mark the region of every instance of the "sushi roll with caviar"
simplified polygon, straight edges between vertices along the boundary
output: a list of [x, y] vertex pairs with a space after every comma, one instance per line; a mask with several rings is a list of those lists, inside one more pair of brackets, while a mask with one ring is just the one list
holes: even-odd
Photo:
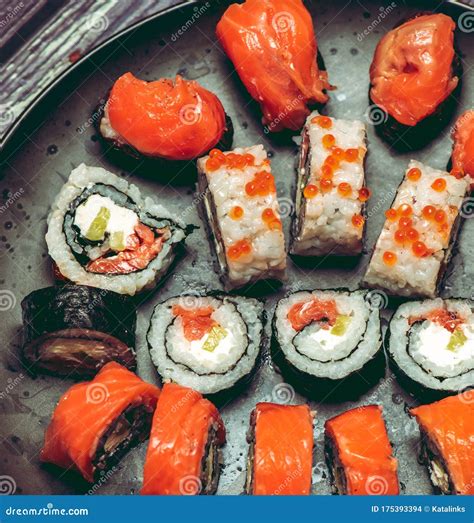
[[263, 340], [263, 304], [256, 299], [222, 295], [208, 296], [185, 295], [168, 299], [155, 307], [147, 336], [151, 357], [159, 373], [163, 380], [171, 380], [185, 386], [190, 387], [203, 394], [212, 395], [238, 388], [248, 382], [253, 375]]
[[414, 149], [422, 146], [439, 134], [440, 128], [446, 124], [455, 107], [457, 97], [456, 93], [460, 90], [462, 69], [454, 42], [455, 23], [448, 15], [438, 14], [420, 14], [402, 23], [384, 35], [377, 46], [370, 69], [370, 101], [372, 105], [369, 114], [379, 132], [393, 145], [400, 149]]
[[245, 493], [251, 495], [309, 495], [311, 491], [313, 458], [313, 414], [307, 405], [285, 405], [270, 403], [258, 403], [250, 415], [250, 425], [247, 437], [249, 445]]
[[386, 220], [374, 249], [364, 280], [366, 286], [382, 289], [390, 294], [408, 297], [435, 297], [441, 280], [451, 256], [451, 251], [457, 235], [460, 223], [460, 212], [468, 186], [466, 179], [459, 179], [446, 172], [434, 169], [412, 159], [390, 209], [385, 212]]
[[272, 353], [273, 359], [287, 381], [307, 395], [323, 399], [330, 398], [339, 399], [357, 396], [380, 378], [384, 367], [384, 360], [381, 347], [380, 317], [378, 308], [372, 306], [365, 291], [316, 290], [312, 291], [302, 291], [290, 294], [278, 302], [274, 315], [272, 330]]
[[229, 147], [232, 143], [232, 125], [218, 97], [194, 81], [188, 81], [178, 75], [175, 80], [163, 79], [149, 82], [138, 79], [132, 73], [127, 72], [115, 81], [105, 102], [99, 109], [101, 116], [98, 125], [100, 134], [113, 148], [139, 159], [161, 159], [177, 161], [188, 161], [198, 158], [216, 146]]
[[221, 275], [228, 289], [238, 288], [265, 279], [280, 280], [284, 278], [286, 265], [286, 254], [275, 184], [267, 154], [261, 144], [245, 148], [238, 148], [231, 152], [223, 152], [216, 149], [211, 151], [209, 155], [198, 160], [198, 188], [201, 198], [204, 212], [211, 234], [211, 239], [217, 258]]
[[45, 463], [50, 463], [67, 470], [76, 470], [89, 482], [97, 481], [105, 472], [115, 466], [128, 450], [147, 438], [150, 430], [152, 418], [160, 392], [159, 388], [143, 381], [137, 376], [117, 363], [111, 362], [102, 368], [92, 381], [73, 385], [59, 400], [45, 434], [44, 445], [40, 454], [40, 460]]
[[437, 493], [464, 495], [474, 495], [474, 390], [469, 390], [434, 403], [417, 407], [410, 410], [410, 414], [415, 417], [420, 427], [421, 439], [422, 459], [427, 465], [431, 481]]
[[113, 292], [80, 285], [66, 285], [55, 287], [50, 287], [35, 291], [25, 297], [22, 303], [24, 333], [23, 348], [23, 357], [26, 367], [34, 372], [45, 373], [68, 377], [92, 377], [106, 362], [115, 361], [132, 370], [136, 368], [135, 342], [136, 311], [128, 297]]
[[96, 287], [123, 294], [134, 295], [143, 290], [155, 287], [167, 271], [175, 258], [178, 248], [183, 242], [190, 228], [177, 223], [176, 219], [166, 208], [149, 198], [144, 199], [136, 186], [102, 168], [82, 165], [75, 168], [53, 203], [49, 216], [46, 237], [49, 253], [61, 275], [74, 283]]
[[445, 395], [452, 394], [469, 387], [474, 387], [474, 308], [470, 300], [454, 299], [443, 300], [437, 299], [401, 304], [390, 322], [389, 355], [394, 368], [404, 386], [419, 396], [436, 398]]
[[364, 215], [365, 204], [371, 193], [365, 185], [364, 160], [366, 153], [366, 128], [363, 122], [338, 119], [322, 116], [315, 111], [308, 118], [302, 133], [302, 140], [297, 168], [297, 180], [295, 210], [292, 229], [292, 242], [290, 250], [292, 254], [308, 256], [345, 255], [359, 255], [362, 251], [365, 220]]
[[474, 110], [470, 109], [462, 114], [457, 120], [452, 132], [453, 148], [450, 164], [451, 174], [459, 178], [466, 176], [471, 185], [471, 191], [474, 187]]
[[209, 401], [203, 398], [198, 392], [174, 383], [166, 383], [163, 387], [154, 415], [144, 469], [142, 495], [182, 495], [215, 494], [218, 484], [222, 458], [221, 449], [226, 437], [224, 424], [217, 408]]
[[216, 32], [219, 41], [249, 93], [260, 104], [263, 115], [262, 121], [269, 132], [276, 132], [284, 129], [299, 130], [309, 113], [308, 105], [325, 104], [328, 100], [327, 90], [331, 89], [322, 58], [318, 51], [312, 18], [301, 0], [247, 0], [241, 4], [232, 4], [225, 12], [217, 25]]
[[399, 490], [397, 471], [397, 461], [392, 454], [392, 448], [387, 433], [382, 414], [382, 408], [377, 405], [360, 406], [345, 412], [325, 422], [325, 453], [334, 493], [352, 495], [399, 495]]

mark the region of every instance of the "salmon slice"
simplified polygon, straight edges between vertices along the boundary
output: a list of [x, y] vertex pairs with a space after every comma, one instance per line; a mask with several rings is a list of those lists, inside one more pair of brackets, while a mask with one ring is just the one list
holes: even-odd
[[201, 156], [215, 146], [222, 138], [226, 130], [226, 119], [224, 109], [218, 97], [194, 81], [187, 81], [178, 75], [175, 80], [165, 79], [149, 82], [138, 79], [131, 73], [126, 73], [117, 80], [113, 86], [107, 104], [107, 111], [111, 127], [126, 142], [143, 155], [175, 160], [189, 160]]
[[218, 475], [218, 460], [211, 454], [225, 442], [225, 428], [217, 408], [199, 393], [189, 388], [173, 383], [166, 383], [163, 388], [155, 413], [145, 462], [143, 486], [140, 494], [149, 495], [153, 494], [170, 495], [210, 493], [209, 489], [217, 486], [217, 478], [212, 476]]
[[336, 486], [340, 494], [361, 495], [394, 495], [399, 494], [399, 489], [397, 473], [397, 461], [392, 455], [392, 449], [386, 430], [381, 407], [376, 405], [370, 405], [349, 410], [325, 422], [327, 456], [331, 458], [328, 464], [333, 473]]
[[325, 91], [331, 88], [326, 71], [320, 70], [317, 64], [317, 44], [311, 17], [301, 0], [248, 0], [242, 4], [232, 4], [225, 12], [217, 26], [217, 37], [251, 96], [260, 104], [263, 115], [263, 122], [271, 132], [286, 129], [297, 130], [302, 127], [309, 112], [307, 105], [316, 103], [323, 104], [327, 102], [328, 96]]
[[[474, 391], [470, 390], [434, 403], [420, 406], [410, 410], [410, 414], [415, 416], [421, 430], [432, 481], [444, 493], [452, 493], [470, 495], [474, 495]], [[446, 478], [442, 477], [447, 474]]]
[[474, 110], [470, 109], [462, 114], [457, 120], [453, 130], [452, 137], [454, 142], [452, 156], [452, 173], [458, 176], [469, 175], [473, 180], [471, 186], [473, 189], [474, 179]]
[[378, 43], [370, 70], [371, 91], [370, 96], [372, 101], [403, 125], [414, 126], [429, 115], [433, 114], [444, 100], [451, 94], [458, 84], [459, 78], [453, 74], [453, 63], [455, 59], [454, 38], [455, 23], [450, 17], [443, 14], [429, 14], [415, 17], [388, 32]]

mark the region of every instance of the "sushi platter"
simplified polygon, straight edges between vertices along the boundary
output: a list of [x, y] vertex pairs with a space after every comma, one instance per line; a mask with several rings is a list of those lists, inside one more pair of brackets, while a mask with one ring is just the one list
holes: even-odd
[[474, 221], [474, 138], [472, 30], [474, 11], [447, 2], [428, 13], [426, 3], [248, 0], [242, 3], [196, 1], [164, 11], [125, 30], [76, 63], [26, 111], [1, 150], [0, 205], [0, 312], [4, 348], [0, 365], [3, 455], [0, 470], [3, 492], [22, 494], [387, 494], [474, 494]]

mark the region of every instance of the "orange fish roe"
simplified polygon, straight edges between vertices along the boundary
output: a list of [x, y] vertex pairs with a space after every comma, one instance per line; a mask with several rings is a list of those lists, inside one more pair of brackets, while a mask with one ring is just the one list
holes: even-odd
[[413, 210], [411, 206], [408, 204], [403, 204], [399, 206], [398, 211], [399, 215], [404, 216], [410, 216], [413, 214]]
[[244, 239], [235, 243], [227, 249], [227, 255], [230, 260], [238, 260], [241, 256], [246, 255], [251, 253], [252, 247], [249, 241]]
[[346, 182], [341, 182], [338, 186], [337, 191], [338, 189], [338, 194], [342, 197], [349, 197], [352, 193], [352, 188], [350, 184]]
[[405, 234], [408, 240], [412, 242], [418, 240], [419, 236], [419, 235], [418, 231], [414, 228], [412, 227], [410, 227], [405, 230]]
[[363, 216], [359, 214], [354, 214], [356, 215], [353, 215], [351, 220], [353, 225], [358, 228], [362, 227], [364, 224], [365, 220]]
[[317, 195], [319, 191], [317, 186], [313, 184], [308, 184], [304, 189], [303, 194], [305, 198], [309, 199], [313, 198]]
[[441, 178], [438, 178], [432, 183], [431, 188], [434, 190], [438, 192], [441, 192], [445, 190], [447, 184], [445, 179]]
[[250, 165], [254, 165], [255, 159], [254, 155], [247, 153], [242, 155], [232, 152], [225, 154], [218, 149], [212, 149], [209, 154], [209, 157], [206, 162], [206, 169], [209, 171], [214, 171], [224, 166], [231, 168], [235, 168], [242, 169]]
[[250, 196], [266, 196], [277, 191], [276, 190], [274, 179], [271, 173], [265, 171], [261, 171], [256, 173], [253, 180], [249, 182], [245, 185], [245, 189], [246, 193]]
[[420, 241], [415, 241], [412, 245], [412, 251], [416, 257], [423, 257], [427, 255], [428, 253], [428, 249], [424, 242]]
[[350, 162], [356, 162], [359, 156], [359, 151], [358, 149], [350, 148], [345, 151], [344, 157], [345, 161]]
[[364, 202], [365, 202], [370, 198], [371, 194], [371, 190], [365, 187], [362, 187], [358, 192], [358, 197], [359, 201]]
[[217, 149], [213, 149], [209, 152], [209, 156], [212, 158], [216, 158], [221, 161], [225, 161], [226, 157], [224, 153], [221, 150]]
[[322, 176], [325, 177], [329, 178], [333, 176], [333, 167], [329, 166], [331, 165], [323, 164], [322, 168], [321, 169]]
[[397, 256], [394, 252], [390, 251], [385, 251], [382, 257], [383, 261], [386, 265], [391, 266], [395, 265], [397, 261]]
[[241, 218], [242, 217], [244, 213], [244, 209], [242, 207], [238, 206], [235, 206], [230, 210], [229, 215], [233, 220], [237, 220]]
[[332, 156], [339, 160], [342, 160], [344, 156], [344, 150], [338, 147], [332, 147]]
[[397, 211], [395, 209], [391, 208], [386, 211], [385, 210], [385, 215], [388, 221], [394, 221], [397, 219], [398, 215]]
[[435, 207], [431, 205], [428, 205], [423, 208], [422, 213], [423, 217], [428, 220], [432, 220], [436, 211]]
[[411, 168], [407, 173], [407, 178], [411, 181], [418, 181], [421, 177], [422, 174], [420, 169], [415, 167], [416, 168]]
[[436, 211], [434, 215], [434, 221], [441, 224], [442, 223], [446, 222], [447, 218], [447, 216], [446, 212], [440, 209], [441, 210]]
[[460, 169], [452, 169], [449, 173], [457, 179], [462, 179], [464, 176], [464, 172]]
[[255, 162], [255, 156], [249, 153], [247, 153], [243, 155], [247, 166], [253, 166]]
[[207, 171], [211, 172], [217, 170], [223, 165], [221, 161], [217, 158], [209, 157], [206, 161], [206, 167]]
[[327, 157], [324, 163], [326, 165], [328, 165], [334, 168], [337, 168], [339, 165], [339, 159], [332, 155], [331, 155]]
[[402, 216], [399, 220], [399, 227], [402, 228], [407, 228], [412, 226], [413, 222], [413, 220], [412, 219], [405, 216]]
[[266, 208], [262, 213], [262, 219], [267, 225], [270, 230], [277, 230], [282, 228], [282, 225], [280, 219], [275, 215], [274, 211], [270, 208]]
[[394, 241], [399, 244], [402, 245], [406, 242], [407, 238], [406, 235], [406, 231], [403, 229], [397, 229], [394, 234]]
[[330, 129], [332, 126], [332, 119], [326, 116], [316, 116], [311, 119], [311, 124], [316, 124], [325, 129]]
[[336, 140], [334, 136], [331, 134], [325, 134], [322, 139], [322, 143], [325, 148], [328, 149], [335, 145]]
[[321, 192], [325, 193], [331, 191], [333, 184], [331, 180], [331, 179], [326, 178], [322, 178], [320, 181], [320, 188]]

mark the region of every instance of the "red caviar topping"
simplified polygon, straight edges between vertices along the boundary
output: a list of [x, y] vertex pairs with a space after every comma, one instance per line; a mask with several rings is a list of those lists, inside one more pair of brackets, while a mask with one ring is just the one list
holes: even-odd
[[245, 160], [246, 164], [250, 166], [254, 165], [255, 160], [255, 156], [249, 153], [247, 153], [243, 155]]
[[243, 215], [244, 214], [244, 210], [242, 207], [238, 206], [234, 206], [230, 211], [230, 213], [229, 214], [232, 219], [236, 220], [240, 219]]
[[271, 173], [265, 171], [261, 171], [254, 174], [254, 179], [246, 184], [245, 189], [246, 193], [250, 196], [267, 196], [268, 194], [275, 193], [276, 189], [273, 177]]
[[397, 219], [398, 215], [397, 211], [395, 209], [391, 208], [386, 211], [385, 210], [385, 215], [388, 220], [390, 221], [394, 221]]
[[349, 197], [352, 193], [352, 188], [350, 184], [346, 182], [341, 182], [338, 186], [337, 190], [338, 190], [339, 195], [343, 197]]
[[222, 162], [217, 158], [209, 157], [206, 161], [206, 169], [209, 171], [214, 171], [218, 169], [222, 166]]
[[397, 255], [391, 251], [385, 251], [383, 254], [383, 261], [386, 265], [391, 266], [395, 265], [397, 261]]
[[437, 178], [431, 185], [432, 189], [438, 192], [441, 192], [445, 190], [447, 184], [445, 179], [441, 178]]
[[362, 187], [358, 192], [358, 197], [359, 201], [364, 202], [365, 202], [370, 198], [371, 194], [371, 190], [365, 187]]
[[394, 239], [396, 243], [403, 245], [406, 241], [406, 231], [403, 229], [398, 229], [394, 234]]
[[322, 143], [325, 148], [328, 149], [332, 147], [335, 144], [336, 140], [333, 134], [325, 134], [322, 139]]
[[410, 227], [405, 230], [406, 237], [412, 242], [418, 240], [419, 236], [419, 234], [417, 230], [412, 227]]
[[412, 219], [405, 216], [402, 216], [399, 220], [399, 227], [402, 228], [407, 228], [412, 226], [413, 222], [413, 220]]
[[333, 176], [333, 167], [329, 166], [331, 165], [324, 164], [321, 169], [322, 176], [328, 178]]
[[213, 149], [209, 152], [209, 156], [212, 158], [216, 158], [222, 161], [225, 161], [226, 156], [225, 155], [221, 150], [217, 149]]
[[332, 154], [336, 159], [341, 160], [343, 159], [344, 155], [344, 150], [341, 148], [337, 147], [333, 147], [332, 150]]
[[436, 211], [435, 207], [431, 205], [428, 205], [423, 208], [422, 213], [423, 217], [428, 220], [432, 220]]
[[420, 241], [417, 241], [412, 244], [412, 250], [416, 257], [423, 257], [427, 255], [428, 253], [428, 249], [424, 242]]
[[407, 173], [407, 178], [412, 181], [417, 181], [421, 178], [421, 174], [422, 174], [420, 169], [415, 167], [416, 168], [411, 168]]
[[303, 194], [305, 198], [310, 199], [315, 197], [318, 193], [318, 188], [316, 185], [312, 184], [308, 184], [304, 189]]
[[447, 216], [446, 212], [440, 209], [434, 214], [434, 221], [435, 221], [440, 224], [446, 222], [447, 218]]
[[332, 126], [332, 119], [326, 116], [316, 116], [311, 119], [311, 123], [316, 124], [325, 129], [330, 129]]
[[327, 157], [324, 163], [334, 168], [338, 167], [339, 165], [339, 159], [332, 155], [331, 155]]
[[320, 181], [320, 186], [321, 192], [328, 192], [332, 189], [333, 185], [332, 181], [330, 179], [326, 178], [322, 178]]
[[262, 219], [267, 225], [270, 230], [277, 230], [282, 228], [282, 225], [280, 219], [275, 215], [274, 211], [270, 208], [266, 208], [262, 213]]
[[409, 216], [413, 214], [413, 210], [411, 206], [408, 204], [403, 204], [399, 206], [398, 211], [399, 215], [404, 216]]
[[363, 216], [359, 214], [354, 214], [356, 215], [353, 215], [351, 220], [353, 225], [358, 228], [363, 226], [365, 221], [364, 217]]
[[358, 159], [359, 155], [359, 150], [354, 148], [350, 148], [345, 151], [344, 158], [347, 162], [354, 162]]
[[243, 255], [250, 253], [252, 249], [251, 245], [248, 240], [244, 239], [235, 243], [230, 247], [228, 248], [227, 253], [229, 259], [234, 260], [238, 259]]

